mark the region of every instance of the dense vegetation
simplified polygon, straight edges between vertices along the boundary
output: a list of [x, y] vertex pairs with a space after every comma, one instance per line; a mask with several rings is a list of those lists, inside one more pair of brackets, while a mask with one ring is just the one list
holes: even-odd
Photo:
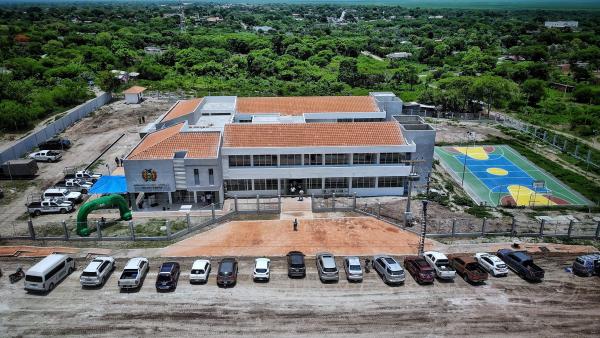
[[[260, 95], [356, 95], [375, 90], [393, 91], [405, 100], [439, 105], [445, 111], [465, 112], [473, 110], [476, 102], [485, 102], [485, 109], [504, 108], [537, 123], [557, 125], [572, 133], [587, 137], [598, 133], [600, 126], [598, 70], [600, 63], [600, 14], [595, 12], [411, 9], [390, 6], [266, 5], [261, 6], [194, 4], [185, 7], [185, 28], [180, 28], [179, 7], [153, 5], [122, 5], [118, 4], [70, 7], [0, 7], [0, 100], [0, 130], [28, 129], [33, 121], [90, 97], [87, 82], [92, 80], [104, 90], [120, 89], [129, 85], [116, 80], [111, 69], [140, 72], [138, 83], [157, 90], [181, 90], [200, 96], [209, 94]], [[577, 19], [579, 29], [545, 29], [544, 20]], [[563, 93], [550, 87], [552, 82], [574, 86], [573, 93]], [[406, 59], [387, 59], [386, 55], [393, 52], [407, 52], [413, 55]], [[164, 50], [160, 55], [146, 54], [143, 48], [156, 45]], [[332, 20], [339, 17], [345, 8], [344, 21]], [[269, 26], [272, 30], [260, 29], [256, 26]]]

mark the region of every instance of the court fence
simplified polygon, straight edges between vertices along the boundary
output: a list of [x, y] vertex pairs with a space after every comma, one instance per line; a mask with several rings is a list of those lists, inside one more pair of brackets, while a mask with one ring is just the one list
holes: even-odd
[[[573, 219], [566, 221], [550, 221], [546, 219], [518, 219], [514, 217], [488, 218], [442, 218], [432, 215], [427, 217], [426, 236], [432, 238], [446, 238], [498, 236], [523, 237], [536, 237], [543, 238], [547, 237], [577, 239], [591, 239], [596, 240], [600, 239], [600, 219], [581, 221]], [[421, 235], [422, 216], [414, 215], [410, 222], [405, 222], [404, 209], [383, 203], [363, 202], [354, 195], [312, 195], [312, 212], [354, 212], [379, 219], [403, 229]]]

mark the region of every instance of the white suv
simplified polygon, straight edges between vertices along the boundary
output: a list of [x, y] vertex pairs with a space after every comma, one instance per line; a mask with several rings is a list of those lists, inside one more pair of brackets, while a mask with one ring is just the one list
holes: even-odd
[[253, 273], [253, 280], [255, 281], [260, 280], [269, 281], [270, 277], [270, 259], [266, 258], [258, 258], [256, 259], [255, 260], [255, 265]]
[[52, 188], [46, 190], [43, 194], [43, 199], [52, 199], [64, 201], [69, 201], [74, 203], [82, 201], [82, 194], [78, 192], [71, 192], [65, 188]]
[[147, 259], [143, 257], [137, 257], [129, 260], [124, 269], [122, 273], [118, 282], [119, 288], [124, 289], [136, 289], [142, 286], [143, 280], [147, 273], [149, 269], [149, 263]]
[[494, 277], [502, 276], [506, 276], [508, 273], [508, 268], [504, 261], [498, 257], [494, 255], [487, 253], [476, 253], [475, 258], [480, 265]]
[[82, 286], [99, 286], [104, 285], [107, 279], [109, 274], [114, 270], [115, 266], [113, 257], [105, 256], [100, 256], [92, 260], [83, 271], [80, 277], [80, 282]]
[[201, 259], [194, 261], [190, 274], [190, 283], [206, 283], [208, 279], [210, 273], [211, 267], [210, 261]]

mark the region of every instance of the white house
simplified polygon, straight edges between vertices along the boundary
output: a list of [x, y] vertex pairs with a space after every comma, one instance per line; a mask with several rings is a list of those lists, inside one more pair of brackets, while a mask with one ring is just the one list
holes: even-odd
[[132, 87], [124, 91], [123, 92], [125, 96], [125, 99], [126, 103], [131, 104], [135, 104], [140, 103], [143, 99], [143, 93], [146, 89], [146, 88], [139, 86], [132, 86]]

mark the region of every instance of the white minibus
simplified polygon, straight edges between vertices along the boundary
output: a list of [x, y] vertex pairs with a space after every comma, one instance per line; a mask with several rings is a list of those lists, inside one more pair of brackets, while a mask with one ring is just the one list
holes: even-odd
[[30, 291], [35, 291], [46, 292], [50, 291], [63, 279], [69, 274], [75, 270], [75, 264], [73, 258], [62, 254], [51, 254], [27, 270], [25, 276], [24, 289]]

